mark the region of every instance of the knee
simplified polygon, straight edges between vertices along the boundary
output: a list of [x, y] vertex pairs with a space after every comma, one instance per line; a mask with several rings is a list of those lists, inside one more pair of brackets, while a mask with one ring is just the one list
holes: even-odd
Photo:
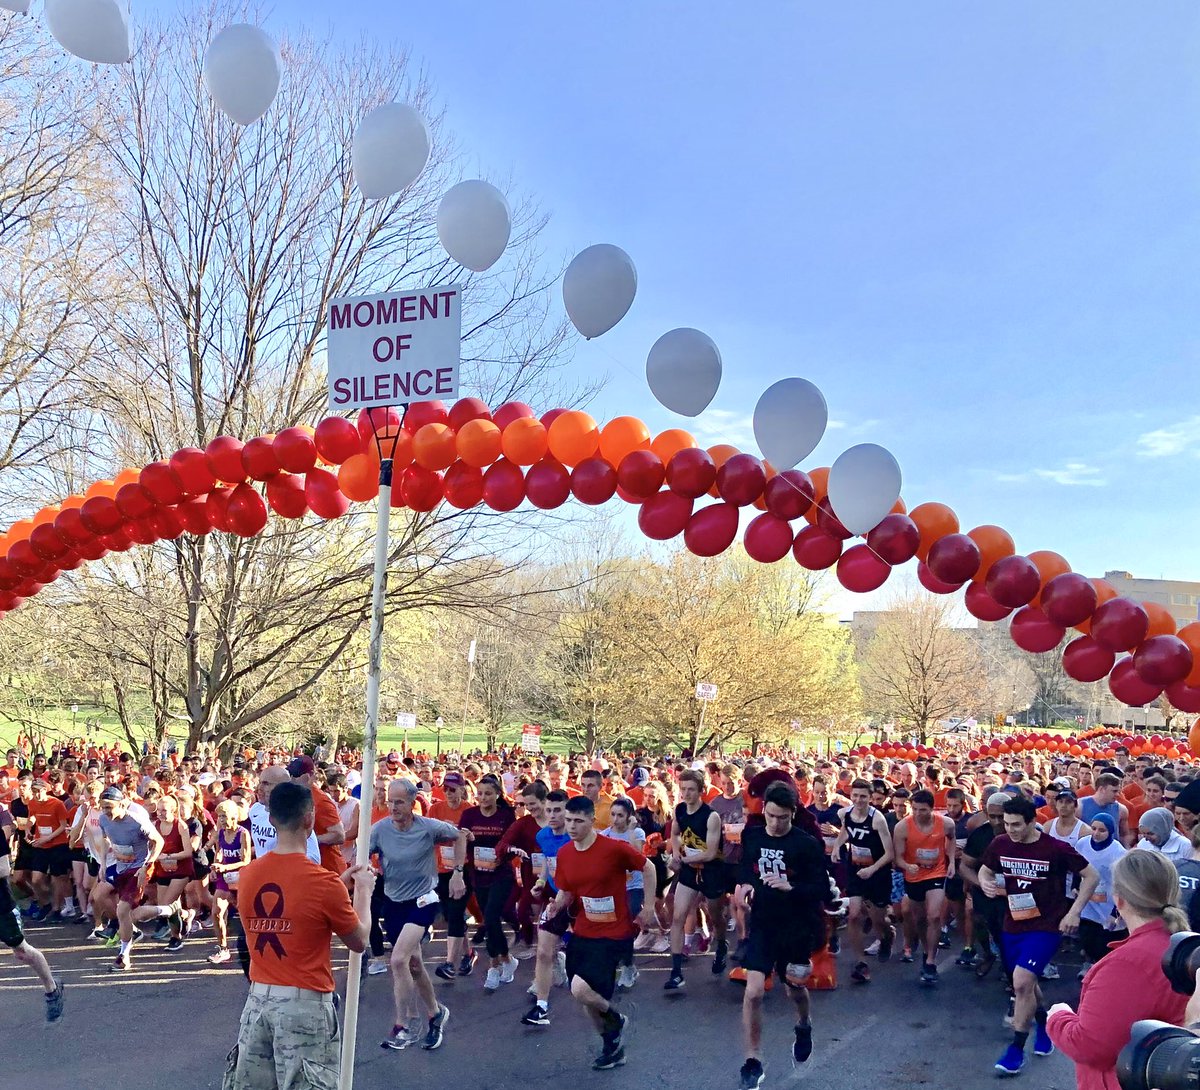
[[584, 980], [579, 975], [571, 978], [570, 987], [572, 996], [578, 1000], [582, 1001], [587, 998], [591, 990]]
[[748, 978], [745, 987], [744, 1000], [747, 1006], [754, 1006], [761, 1005], [764, 996], [765, 986], [764, 980], [760, 978], [752, 980]]

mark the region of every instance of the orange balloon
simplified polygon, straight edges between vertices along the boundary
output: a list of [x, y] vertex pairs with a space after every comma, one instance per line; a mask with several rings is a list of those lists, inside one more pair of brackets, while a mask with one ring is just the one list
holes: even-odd
[[118, 490], [128, 484], [133, 483], [138, 483], [140, 479], [140, 471], [135, 469], [130, 468], [121, 471], [114, 480], [115, 490]]
[[[1057, 576], [1071, 571], [1070, 565], [1060, 554], [1047, 550], [1038, 550], [1027, 555], [1038, 569], [1040, 576], [1040, 586], [1044, 587], [1049, 581]], [[1039, 606], [1041, 589], [1030, 603], [1035, 606]]]
[[1179, 629], [1177, 635], [1192, 650], [1193, 658], [1193, 668], [1184, 681], [1190, 686], [1200, 687], [1200, 622], [1192, 622]]
[[77, 509], [81, 507], [84, 501], [84, 497], [72, 494], [64, 499], [60, 506], [60, 511], [64, 511]]
[[43, 507], [37, 514], [32, 521], [34, 527], [52, 523], [60, 512], [60, 508], [56, 506]]
[[1200, 718], [1197, 719], [1190, 730], [1188, 737], [1188, 746], [1193, 756], [1200, 756]]
[[830, 467], [819, 467], [807, 472], [813, 484], [813, 504], [804, 517], [812, 525], [816, 525], [817, 513], [820, 502], [827, 496]]
[[1159, 743], [1152, 748], [1157, 755], [1167, 755], [1169, 746], [1164, 743]]
[[[1118, 596], [1115, 588], [1105, 580], [1092, 578], [1091, 581], [1097, 592], [1097, 606]], [[1084, 634], [1090, 634], [1090, 618], [1076, 626], [1076, 630]]]
[[[713, 460], [718, 471], [728, 459], [742, 452], [735, 446], [727, 444], [718, 444], [706, 449], [708, 454]], [[719, 498], [719, 492], [715, 484], [710, 489], [708, 494], [715, 498]]]
[[908, 515], [917, 525], [921, 533], [917, 556], [922, 560], [927, 559], [928, 553], [934, 542], [945, 536], [959, 532], [960, 524], [955, 512], [949, 507], [937, 502], [926, 502], [915, 506]]
[[[391, 456], [394, 471], [406, 468], [413, 462], [413, 435], [402, 429], [393, 429], [386, 432], [382, 431], [375, 433], [381, 444], [383, 456]], [[380, 453], [373, 440], [365, 445], [365, 452], [378, 465], [380, 461]], [[394, 494], [399, 485], [398, 480], [394, 480], [393, 485]]]
[[34, 525], [28, 520], [20, 520], [10, 527], [7, 535], [9, 547], [21, 541], [27, 540]]
[[504, 457], [515, 464], [524, 466], [533, 465], [544, 457], [548, 448], [548, 436], [546, 427], [535, 417], [516, 418], [504, 428], [501, 439], [501, 446]]
[[[366, 453], [360, 453], [349, 458], [338, 468], [337, 475], [339, 489], [348, 499], [358, 502], [366, 502], [379, 494], [379, 461]], [[394, 489], [398, 482], [393, 482]]]
[[457, 432], [456, 445], [459, 458], [467, 465], [482, 469], [488, 467], [502, 455], [502, 430], [490, 420], [480, 419], [473, 419], [464, 424]]
[[624, 457], [635, 450], [650, 450], [650, 431], [640, 419], [630, 416], [622, 416], [609, 421], [600, 432], [599, 445], [599, 453], [613, 468], [617, 468]]
[[428, 423], [419, 428], [412, 439], [413, 460], [420, 466], [434, 471], [447, 469], [458, 456], [455, 431], [446, 424], [438, 423]]
[[1180, 750], [1177, 746], [1170, 746], [1167, 750], [1165, 755], [1170, 759], [1178, 759], [1182, 754]]
[[116, 489], [113, 481], [109, 480], [102, 480], [91, 483], [85, 494], [85, 499], [89, 499], [98, 497], [114, 498]]
[[1173, 616], [1166, 607], [1153, 602], [1143, 601], [1142, 605], [1149, 617], [1149, 627], [1146, 638], [1162, 635], [1176, 635], [1176, 624]]
[[599, 441], [599, 429], [595, 420], [587, 413], [577, 410], [569, 410], [554, 418], [547, 435], [549, 451], [563, 465], [572, 467], [597, 453]]
[[907, 507], [902, 497], [898, 497], [889, 512], [890, 513], [906, 515], [907, 513]]
[[974, 579], [975, 582], [983, 582], [990, 568], [999, 558], [1015, 554], [1015, 545], [1010, 535], [1000, 527], [994, 525], [986, 524], [968, 531], [968, 536], [972, 538], [980, 549], [982, 558], [980, 567]]
[[1082, 754], [1083, 748], [1077, 744], [1074, 744], [1069, 747], [1069, 753], [1074, 756], [1078, 756]]
[[665, 466], [673, 455], [682, 449], [695, 448], [697, 443], [694, 437], [683, 429], [668, 429], [655, 437], [651, 443], [650, 448], [659, 458]]

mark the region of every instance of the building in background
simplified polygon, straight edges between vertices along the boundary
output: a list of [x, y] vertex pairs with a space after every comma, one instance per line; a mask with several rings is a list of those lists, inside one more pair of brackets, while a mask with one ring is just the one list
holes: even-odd
[[1200, 620], [1200, 582], [1177, 580], [1135, 578], [1131, 573], [1123, 571], [1107, 571], [1103, 578], [1112, 585], [1119, 595], [1141, 602], [1148, 601], [1163, 606], [1171, 612], [1179, 626]]

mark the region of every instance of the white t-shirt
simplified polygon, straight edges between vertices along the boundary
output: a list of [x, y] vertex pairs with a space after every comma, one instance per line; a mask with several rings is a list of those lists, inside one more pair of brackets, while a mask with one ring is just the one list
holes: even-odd
[[[600, 835], [616, 840], [622, 840], [638, 851], [642, 852], [646, 839], [646, 834], [639, 826], [628, 827], [623, 833], [616, 833], [611, 827], [600, 831]], [[644, 878], [641, 870], [627, 872], [627, 890], [644, 889]]]
[[[276, 830], [270, 821], [268, 807], [257, 800], [249, 809], [248, 815], [255, 858], [260, 858], [274, 849], [277, 838]], [[314, 832], [310, 832], [306, 845], [306, 856], [319, 866], [321, 862], [319, 846]]]

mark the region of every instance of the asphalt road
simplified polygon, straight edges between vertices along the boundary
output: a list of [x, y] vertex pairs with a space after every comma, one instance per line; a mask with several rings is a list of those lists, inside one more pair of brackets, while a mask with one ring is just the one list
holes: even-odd
[[[737, 1086], [741, 1061], [740, 986], [711, 976], [709, 957], [693, 958], [686, 967], [687, 991], [675, 998], [660, 992], [668, 970], [667, 956], [638, 956], [642, 977], [620, 1006], [633, 1020], [627, 1036], [628, 1065], [609, 1073], [589, 1070], [598, 1041], [565, 990], [551, 997], [553, 1025], [546, 1030], [522, 1027], [518, 1018], [528, 1007], [532, 962], [523, 962], [516, 981], [492, 996], [482, 991], [482, 966], [471, 979], [436, 985], [452, 1013], [443, 1049], [430, 1054], [414, 1048], [398, 1053], [378, 1047], [392, 1022], [390, 974], [364, 980], [355, 1086], [363, 1090], [392, 1090], [402, 1080], [460, 1090], [487, 1090], [515, 1086], [624, 1087], [700, 1090]], [[234, 1042], [245, 991], [244, 977], [234, 964], [213, 968], [203, 960], [212, 947], [207, 939], [192, 940], [175, 956], [153, 941], [138, 944], [131, 974], [115, 976], [106, 971], [114, 953], [88, 940], [84, 926], [30, 926], [29, 940], [43, 949], [66, 984], [66, 1014], [60, 1025], [46, 1026], [40, 988], [13, 958], [0, 955], [0, 1021], [8, 1042], [0, 1072], [2, 1090], [99, 1085], [134, 1090], [198, 1090], [219, 1087], [225, 1056]], [[927, 1086], [974, 1090], [997, 1085], [991, 1066], [1010, 1037], [1001, 1024], [1006, 1005], [996, 975], [981, 983], [952, 965], [951, 951], [942, 952], [942, 982], [933, 990], [918, 987], [914, 965], [876, 965], [874, 982], [864, 987], [848, 985], [849, 954], [839, 956], [840, 988], [813, 995], [814, 1056], [795, 1070], [790, 1057], [792, 1007], [778, 988], [766, 997], [764, 1038], [767, 1087], [809, 1084], [881, 1090]], [[1039, 1059], [1030, 1054], [1020, 1082], [1046, 1090], [1071, 1090], [1075, 1084], [1072, 1064], [1059, 1055]], [[1049, 1002], [1077, 999], [1074, 956], [1068, 952], [1061, 960], [1063, 979], [1046, 986]], [[443, 948], [437, 939], [426, 949], [431, 963]], [[346, 957], [342, 949], [336, 960], [342, 986]]]

